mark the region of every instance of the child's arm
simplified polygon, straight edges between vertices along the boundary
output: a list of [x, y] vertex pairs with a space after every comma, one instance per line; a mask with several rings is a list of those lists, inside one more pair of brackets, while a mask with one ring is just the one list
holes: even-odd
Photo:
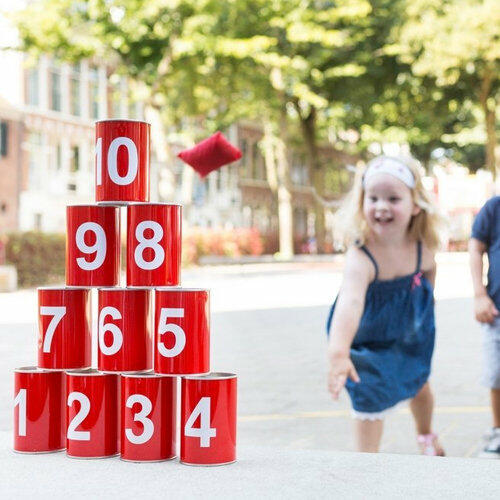
[[337, 399], [348, 377], [359, 383], [359, 377], [350, 359], [350, 346], [358, 328], [363, 311], [367, 287], [374, 274], [373, 266], [365, 255], [358, 248], [350, 248], [346, 256], [346, 264], [343, 281], [337, 301], [332, 323], [328, 352], [330, 367], [328, 379], [328, 386], [333, 398]]
[[482, 323], [492, 323], [499, 312], [488, 294], [483, 282], [483, 254], [487, 248], [484, 242], [472, 237], [469, 242], [470, 265], [474, 294], [474, 308], [475, 318]]

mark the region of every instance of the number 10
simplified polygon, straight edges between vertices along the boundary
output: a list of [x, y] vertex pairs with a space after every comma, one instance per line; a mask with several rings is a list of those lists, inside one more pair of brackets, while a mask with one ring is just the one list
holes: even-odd
[[[135, 179], [137, 175], [138, 165], [138, 154], [136, 145], [130, 138], [124, 137], [117, 137], [110, 143], [107, 155], [107, 170], [112, 182], [118, 185], [127, 185], [132, 183]], [[96, 164], [96, 181], [98, 186], [102, 184], [102, 138], [98, 138], [96, 144], [95, 150]], [[117, 160], [119, 147], [127, 147], [128, 157], [128, 166], [126, 176], [120, 176], [118, 172], [118, 164]]]

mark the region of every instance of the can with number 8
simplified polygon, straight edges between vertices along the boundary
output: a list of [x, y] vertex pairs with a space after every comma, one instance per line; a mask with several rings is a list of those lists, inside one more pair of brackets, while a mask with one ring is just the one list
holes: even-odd
[[119, 237], [120, 229], [119, 208], [110, 206], [80, 205], [69, 205], [67, 209], [66, 277], [66, 284], [73, 286], [116, 286], [119, 281], [120, 259], [120, 244]]
[[94, 370], [75, 370], [66, 372], [66, 389], [67, 456], [74, 458], [103, 458], [115, 456], [119, 453], [119, 374], [104, 374]]
[[182, 378], [181, 387], [181, 427], [180, 462], [189, 465], [222, 465], [236, 462], [236, 425], [237, 403], [237, 378], [235, 374], [227, 373], [212, 373], [204, 376], [186, 376]]
[[23, 367], [15, 370], [14, 381], [15, 388], [14, 395], [14, 451], [22, 453], [45, 453], [63, 450], [66, 446], [65, 433], [65, 383], [64, 372], [44, 370], [36, 367]]
[[179, 284], [180, 278], [181, 250], [181, 225], [182, 209], [181, 205], [156, 203], [152, 204], [134, 203], [127, 206], [127, 286], [174, 286]]
[[126, 120], [105, 120], [96, 122], [96, 144], [95, 148], [96, 170], [96, 199], [97, 203], [119, 204], [132, 201], [145, 202], [149, 201], [149, 165], [150, 143], [150, 124], [142, 121]]
[[150, 323], [150, 289], [144, 288], [125, 289], [121, 288], [100, 288], [98, 292], [98, 369], [105, 372], [127, 372], [146, 371], [152, 369], [152, 341]]
[[39, 330], [38, 353], [38, 364], [40, 368], [57, 369], [80, 369], [90, 367], [91, 363], [91, 324], [90, 301], [90, 289], [73, 287], [39, 287], [38, 292], [38, 320]]
[[170, 376], [158, 375], [151, 373], [137, 373], [133, 374], [122, 374], [121, 382], [121, 459], [128, 461], [161, 461], [175, 458], [176, 450], [176, 422], [177, 382], [176, 377]]

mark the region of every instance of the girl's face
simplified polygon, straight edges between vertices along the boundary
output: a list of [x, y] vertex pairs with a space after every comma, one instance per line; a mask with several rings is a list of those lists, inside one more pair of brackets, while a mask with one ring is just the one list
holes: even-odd
[[365, 191], [363, 203], [363, 213], [370, 229], [375, 235], [386, 240], [392, 237], [399, 237], [406, 234], [412, 217], [420, 212], [420, 208], [413, 202], [411, 190], [400, 180], [386, 173], [380, 173], [369, 178], [365, 186]]

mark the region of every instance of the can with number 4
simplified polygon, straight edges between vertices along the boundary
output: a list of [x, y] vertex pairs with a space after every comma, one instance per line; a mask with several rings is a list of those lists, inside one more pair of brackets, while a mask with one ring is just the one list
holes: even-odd
[[121, 459], [128, 461], [162, 461], [175, 458], [176, 452], [176, 444], [177, 382], [176, 377], [160, 375], [149, 373], [135, 373], [133, 374], [122, 374], [121, 382]]
[[182, 209], [181, 205], [158, 203], [151, 204], [137, 203], [127, 206], [127, 286], [174, 286], [179, 284], [180, 278], [181, 252], [181, 218]]
[[209, 291], [205, 289], [194, 289], [171, 287], [155, 289], [155, 332], [154, 365], [155, 372], [166, 374], [207, 374], [210, 370], [210, 314]]
[[140, 201], [145, 202], [149, 201], [149, 166], [150, 144], [150, 124], [142, 121], [126, 120], [105, 120], [96, 122], [96, 144], [95, 148], [96, 168], [96, 199], [97, 203], [120, 204], [133, 201]]
[[62, 287], [39, 287], [38, 292], [38, 323], [39, 327], [38, 356], [38, 364], [40, 368], [57, 369], [80, 369], [90, 367], [91, 363], [91, 331], [90, 288]]
[[150, 323], [150, 290], [146, 288], [125, 289], [121, 288], [100, 288], [98, 292], [98, 369], [105, 372], [127, 372], [146, 371], [152, 369], [152, 341]]
[[120, 229], [119, 208], [110, 206], [80, 205], [72, 205], [67, 207], [66, 279], [66, 284], [72, 286], [116, 286], [119, 281], [120, 259], [120, 244], [119, 237]]
[[65, 433], [65, 382], [64, 373], [60, 371], [50, 371], [34, 367], [23, 367], [15, 370], [14, 381], [15, 385], [14, 398], [14, 451], [22, 453], [45, 453], [63, 450], [66, 446]]
[[67, 416], [67, 456], [74, 458], [104, 458], [116, 456], [119, 450], [119, 415], [118, 411], [119, 391], [119, 375], [101, 373], [96, 370], [75, 370], [66, 372]]
[[182, 378], [181, 387], [181, 427], [180, 462], [187, 465], [222, 465], [236, 462], [236, 425], [237, 403], [237, 378], [235, 374], [227, 373], [212, 373], [204, 376], [186, 376]]

